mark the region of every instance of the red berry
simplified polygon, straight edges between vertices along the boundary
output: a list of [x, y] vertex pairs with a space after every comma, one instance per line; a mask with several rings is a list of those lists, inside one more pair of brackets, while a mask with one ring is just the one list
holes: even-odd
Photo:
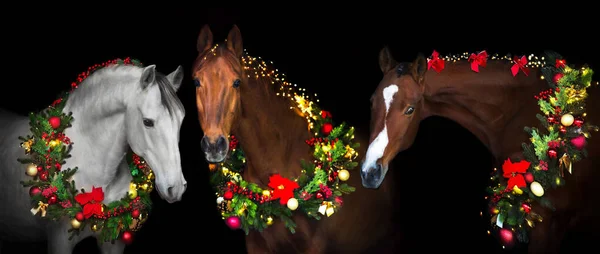
[[140, 213], [140, 211], [136, 209], [132, 211], [132, 217], [135, 218], [139, 217]]
[[53, 194], [53, 195], [48, 198], [48, 202], [46, 202], [50, 205], [54, 204], [58, 201], [57, 196]]
[[82, 212], [78, 212], [75, 217], [78, 221], [82, 221], [84, 220], [84, 216]]
[[233, 192], [229, 191], [226, 191], [223, 196], [223, 198], [227, 200], [231, 200], [233, 197]]
[[56, 129], [60, 127], [61, 123], [61, 121], [59, 117], [53, 116], [48, 119], [48, 122], [53, 129]]

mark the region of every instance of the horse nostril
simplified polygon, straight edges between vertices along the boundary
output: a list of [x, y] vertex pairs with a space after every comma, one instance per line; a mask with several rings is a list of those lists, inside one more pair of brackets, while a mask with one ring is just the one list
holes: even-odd
[[208, 152], [210, 148], [210, 146], [209, 139], [205, 136], [204, 136], [201, 141], [201, 148], [204, 152]]
[[185, 190], [186, 188], [187, 190], [187, 183], [185, 183], [183, 185]]
[[227, 150], [227, 141], [224, 136], [220, 136], [217, 141], [216, 146], [218, 152]]
[[360, 173], [361, 175], [361, 176], [364, 180], [368, 179], [368, 172], [362, 171], [362, 169]]
[[173, 196], [173, 192], [174, 188], [173, 187], [169, 187], [167, 190], [168, 196]]
[[382, 166], [379, 162], [376, 166], [375, 170], [372, 173], [373, 175], [378, 177], [379, 176], [381, 175], [382, 170]]

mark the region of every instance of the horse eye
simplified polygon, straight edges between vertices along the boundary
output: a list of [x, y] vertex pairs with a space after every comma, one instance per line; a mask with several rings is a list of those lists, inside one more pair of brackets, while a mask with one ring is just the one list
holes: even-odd
[[144, 118], [143, 120], [143, 124], [147, 127], [153, 127], [154, 125], [154, 121], [150, 119]]
[[200, 81], [198, 79], [194, 79], [194, 83], [196, 87], [200, 87]]
[[240, 79], [236, 79], [233, 83], [233, 87], [235, 88], [239, 87], [240, 83], [241, 83]]
[[406, 110], [404, 114], [407, 115], [411, 115], [414, 111], [414, 107], [410, 106], [409, 106]]

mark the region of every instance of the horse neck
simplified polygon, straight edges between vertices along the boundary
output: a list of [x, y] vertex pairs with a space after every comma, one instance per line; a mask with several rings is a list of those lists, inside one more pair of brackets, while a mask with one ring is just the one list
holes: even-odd
[[269, 77], [249, 77], [245, 73], [244, 75], [247, 86], [241, 87], [241, 115], [234, 131], [246, 156], [247, 167], [244, 173], [244, 179], [266, 186], [270, 174], [278, 173], [285, 177], [298, 177], [301, 171], [300, 159], [309, 160], [309, 151], [305, 141], [309, 137], [308, 124], [305, 119], [290, 109], [292, 105], [290, 100], [277, 95]]
[[126, 96], [132, 94], [134, 76], [129, 73], [133, 68], [107, 69], [98, 71], [87, 78], [70, 94], [63, 111], [65, 113], [72, 112], [73, 118], [72, 127], [66, 129], [65, 133], [73, 142], [72, 157], [66, 161], [68, 167], [78, 167], [78, 173], [74, 175], [74, 179], [77, 183], [78, 188], [84, 188], [88, 191], [92, 186], [103, 187], [105, 193], [105, 200], [109, 202], [121, 198], [123, 192], [122, 188], [128, 188], [128, 182], [127, 177], [131, 178], [127, 170], [118, 170], [123, 163], [128, 147], [124, 122], [126, 103]]
[[506, 61], [489, 61], [486, 67], [480, 67], [480, 73], [472, 71], [468, 62], [459, 62], [447, 64], [444, 70], [440, 73], [429, 71], [425, 75], [424, 111], [423, 118], [433, 115], [441, 116], [457, 122], [476, 136], [492, 153], [497, 158], [503, 155], [502, 147], [503, 131], [512, 120], [519, 119], [517, 115], [534, 110], [536, 103], [533, 97], [541, 91], [548, 88], [546, 82], [539, 77], [541, 73], [539, 69], [530, 68], [531, 72], [526, 76], [520, 71], [514, 78], [509, 70], [512, 64]]

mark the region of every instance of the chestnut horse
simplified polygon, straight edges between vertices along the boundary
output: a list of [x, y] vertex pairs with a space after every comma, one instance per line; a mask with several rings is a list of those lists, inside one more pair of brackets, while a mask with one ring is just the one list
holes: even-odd
[[[454, 121], [473, 133], [491, 152], [497, 161], [501, 162], [508, 158], [517, 161], [523, 157], [521, 144], [529, 139], [528, 133], [523, 131], [524, 126], [539, 127], [539, 120], [535, 117], [539, 112], [539, 106], [533, 96], [548, 88], [547, 80], [541, 79], [541, 68], [529, 67], [530, 73], [526, 75], [519, 73], [513, 77], [510, 70], [513, 64], [505, 59], [490, 59], [478, 73], [472, 70], [468, 61], [446, 62], [443, 70], [439, 73], [429, 69], [428, 62], [421, 54], [411, 63], [397, 63], [386, 46], [380, 51], [379, 64], [384, 76], [372, 97], [371, 131], [369, 148], [361, 169], [364, 188], [378, 188], [388, 171], [388, 164], [398, 153], [409, 148], [413, 143], [421, 121], [431, 116], [441, 116]], [[536, 225], [531, 232], [529, 248], [529, 253], [549, 253], [558, 252], [566, 231], [569, 227], [585, 225], [598, 227], [597, 218], [594, 214], [593, 202], [589, 202], [600, 192], [597, 182], [600, 178], [599, 164], [600, 148], [600, 139], [592, 139], [587, 146], [589, 153], [587, 158], [574, 164], [573, 175], [566, 177], [566, 186], [545, 193], [556, 209], [553, 213], [539, 205], [534, 205], [534, 210], [544, 218], [543, 222]], [[589, 88], [587, 103], [587, 109], [600, 109], [600, 91], [596, 88]], [[585, 119], [593, 124], [600, 123], [600, 112], [591, 112]]]
[[[246, 167], [241, 175], [246, 181], [255, 183], [266, 189], [270, 175], [277, 173], [290, 178], [299, 176], [301, 172], [301, 159], [312, 161], [311, 152], [305, 141], [312, 137], [306, 119], [289, 108], [293, 105], [289, 98], [277, 97], [277, 88], [272, 84], [274, 77], [257, 75], [248, 62], [243, 61], [244, 52], [240, 30], [235, 26], [230, 30], [225, 44], [213, 45], [213, 36], [207, 24], [200, 31], [197, 43], [199, 54], [193, 66], [192, 74], [196, 87], [196, 96], [199, 120], [204, 134], [201, 144], [205, 159], [210, 163], [219, 163], [227, 157], [229, 143], [227, 135], [235, 135], [246, 156]], [[388, 183], [378, 190], [357, 188], [355, 192], [344, 197], [344, 207], [332, 217], [324, 218], [318, 221], [295, 213], [292, 218], [297, 224], [296, 233], [290, 233], [279, 220], [262, 232], [252, 231], [246, 236], [246, 249], [250, 253], [360, 253], [369, 251], [386, 252], [394, 252], [396, 230], [392, 223], [393, 207], [392, 184]], [[360, 177], [350, 177], [348, 185], [360, 186]], [[361, 211], [366, 207], [378, 207], [379, 212], [366, 214]], [[360, 149], [358, 153], [363, 155], [364, 149]]]

